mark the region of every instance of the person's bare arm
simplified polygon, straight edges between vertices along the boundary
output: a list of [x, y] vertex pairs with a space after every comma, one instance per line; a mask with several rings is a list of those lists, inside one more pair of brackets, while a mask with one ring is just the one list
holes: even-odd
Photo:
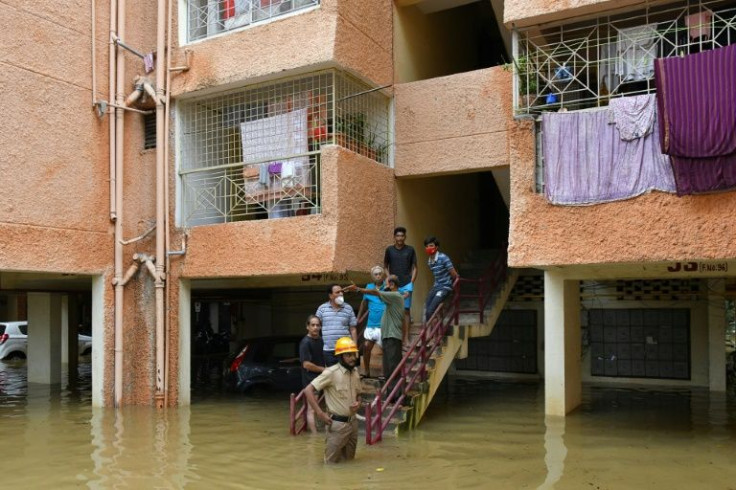
[[310, 383], [304, 390], [307, 401], [312, 408], [316, 416], [321, 420], [327, 425], [332, 425], [332, 420], [320, 407], [315, 394], [314, 386]]
[[325, 368], [321, 366], [315, 364], [310, 361], [305, 361], [302, 363], [302, 367], [306, 370], [310, 372], [321, 373]]

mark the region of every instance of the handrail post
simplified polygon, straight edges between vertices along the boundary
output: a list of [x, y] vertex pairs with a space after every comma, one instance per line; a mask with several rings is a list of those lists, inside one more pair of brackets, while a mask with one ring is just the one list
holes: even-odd
[[365, 407], [365, 420], [366, 442], [367, 445], [373, 445], [372, 432], [372, 418], [371, 403], [368, 403]]
[[291, 392], [290, 397], [290, 435], [296, 435], [295, 409], [295, 394]]

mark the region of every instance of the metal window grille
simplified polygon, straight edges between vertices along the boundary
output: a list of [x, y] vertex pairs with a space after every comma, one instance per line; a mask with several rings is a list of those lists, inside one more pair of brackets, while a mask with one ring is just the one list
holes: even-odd
[[256, 219], [278, 218], [320, 213], [320, 161], [321, 147], [326, 144], [337, 144], [385, 164], [389, 155], [388, 121], [389, 101], [387, 96], [352, 77], [336, 70], [328, 70], [309, 75], [249, 86], [217, 95], [180, 102], [180, 170], [182, 202], [182, 221], [188, 226]]
[[222, 33], [315, 6], [320, 5], [320, 0], [187, 0], [188, 34], [188, 41], [193, 41], [213, 36]]
[[650, 93], [655, 92], [653, 63], [655, 58], [684, 55], [725, 46], [736, 42], [736, 6], [733, 1], [704, 1], [690, 0], [683, 2], [650, 2], [644, 10], [623, 12], [561, 25], [544, 25], [514, 33], [514, 66], [515, 76], [514, 105], [516, 115], [537, 114], [543, 111], [565, 108], [573, 110], [607, 105], [609, 97]]
[[157, 134], [156, 129], [156, 114], [147, 114], [143, 116], [144, 128], [144, 149], [152, 149], [156, 148], [157, 144], [157, 140], [156, 138]]

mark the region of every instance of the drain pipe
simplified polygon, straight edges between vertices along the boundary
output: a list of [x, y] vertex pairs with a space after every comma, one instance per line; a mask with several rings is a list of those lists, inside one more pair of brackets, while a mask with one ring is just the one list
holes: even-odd
[[166, 4], [164, 0], [157, 0], [157, 35], [156, 78], [156, 130], [157, 134], [156, 161], [156, 250], [155, 281], [156, 335], [156, 380], [155, 403], [157, 408], [163, 408], [165, 396], [164, 384], [165, 332], [164, 326], [166, 278], [165, 261], [166, 263], [165, 242], [166, 219], [165, 212], [165, 192], [164, 131], [166, 113], [164, 105], [164, 87], [166, 68], [165, 62], [169, 55], [165, 50]]
[[[111, 115], [108, 117], [109, 131], [109, 189], [110, 211], [110, 220], [115, 221], [117, 216], [116, 209], [116, 171], [115, 148], [116, 122], [116, 118]], [[109, 51], [109, 73], [108, 77], [109, 87], [108, 101], [115, 100], [116, 90], [116, 56], [117, 50], [113, 41], [117, 28], [116, 1], [110, 1], [110, 28]]]
[[[115, 206], [116, 210], [115, 231], [115, 277], [114, 350], [115, 354], [114, 395], [115, 407], [120, 407], [123, 396], [124, 347], [123, 334], [124, 286], [122, 279], [123, 247], [122, 241], [123, 235], [123, 211], [124, 143], [124, 110], [119, 107], [115, 109]], [[116, 73], [116, 86], [115, 95], [116, 105], [122, 107], [124, 104], [125, 58], [115, 43]], [[125, 0], [116, 0], [117, 10], [117, 37], [125, 40]]]
[[[171, 63], [172, 31], [172, 0], [168, 0], [167, 4], [166, 25], [167, 40], [166, 51], [166, 79], [164, 87], [165, 91], [165, 108], [167, 112], [164, 118], [164, 136], [162, 141], [164, 156], [164, 200], [165, 230], [164, 234], [166, 255], [165, 260], [165, 269], [170, 275], [171, 267], [171, 261], [169, 252], [170, 248], [170, 227], [169, 186], [169, 135], [171, 74], [172, 70]], [[170, 362], [169, 358], [170, 348], [170, 301], [171, 287], [166, 287], [165, 305], [164, 332], [165, 336], [164, 355], [164, 406], [169, 406], [169, 376]]]

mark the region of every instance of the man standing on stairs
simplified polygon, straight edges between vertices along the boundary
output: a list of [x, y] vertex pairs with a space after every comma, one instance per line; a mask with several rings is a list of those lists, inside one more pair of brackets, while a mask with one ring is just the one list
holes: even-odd
[[427, 296], [425, 307], [425, 315], [424, 322], [428, 321], [439, 306], [452, 291], [454, 281], [460, 277], [454, 267], [449, 257], [445, 254], [439, 251], [440, 242], [436, 237], [431, 236], [424, 239], [425, 251], [428, 256], [428, 265], [434, 276], [434, 283]]
[[329, 285], [328, 294], [329, 301], [319, 306], [315, 314], [320, 319], [322, 326], [322, 335], [324, 343], [324, 356], [325, 366], [329, 367], [339, 362], [334, 353], [336, 340], [349, 335], [357, 345], [357, 320], [352, 306], [344, 302], [343, 288], [337, 284]]
[[[384, 267], [387, 275], [397, 275], [399, 282], [399, 287], [402, 292], [412, 292], [414, 283], [417, 275], [417, 260], [415, 250], [412, 246], [405, 244], [406, 236], [406, 228], [399, 226], [394, 229], [394, 244], [387, 247], [385, 251], [384, 260]], [[402, 340], [407, 346], [409, 341], [411, 294], [405, 300], [405, 316], [402, 328]]]
[[[360, 393], [361, 381], [357, 370], [358, 354], [357, 344], [349, 337], [342, 337], [335, 342], [335, 355], [338, 359], [338, 363], [327, 368], [305, 388], [305, 397], [317, 416], [326, 424], [326, 444], [324, 458], [325, 463], [337, 463], [343, 460], [354, 460], [357, 445], [358, 425], [356, 414], [360, 406]], [[324, 390], [328, 414], [321, 410], [316, 397], [316, 391]]]
[[[358, 311], [358, 325], [366, 318], [366, 324], [363, 334], [365, 340], [363, 350], [364, 372], [366, 377], [371, 378], [370, 369], [371, 355], [375, 344], [380, 348], [382, 348], [381, 337], [381, 320], [385, 309], [385, 305], [378, 296], [371, 295], [364, 295]], [[373, 282], [367, 284], [365, 289], [372, 289], [383, 290], [385, 278], [384, 270], [381, 266], [377, 265], [371, 269], [371, 275]]]
[[[397, 276], [392, 274], [387, 277], [387, 292], [376, 289], [367, 289], [358, 287], [354, 284], [344, 289], [348, 291], [356, 291], [364, 294], [377, 296], [385, 303], [386, 307], [381, 319], [381, 333], [383, 353], [383, 375], [388, 379], [402, 360], [402, 328], [404, 317], [404, 301], [408, 293], [399, 292], [399, 280]], [[388, 389], [391, 394], [398, 379], [394, 380]]]

